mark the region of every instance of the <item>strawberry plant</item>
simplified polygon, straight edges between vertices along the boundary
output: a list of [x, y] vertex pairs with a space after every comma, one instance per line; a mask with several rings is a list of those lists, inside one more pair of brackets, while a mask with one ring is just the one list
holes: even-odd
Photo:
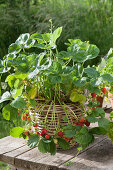
[[[107, 82], [113, 82], [113, 78], [110, 74], [102, 74], [98, 71], [96, 66], [90, 67], [89, 66], [85, 67], [85, 62], [95, 58], [99, 55], [99, 50], [97, 46], [89, 43], [90, 42], [83, 42], [79, 39], [69, 39], [67, 44], [67, 51], [58, 51], [57, 48], [56, 41], [60, 36], [62, 31], [62, 27], [57, 28], [56, 30], [52, 31], [52, 24], [51, 27], [51, 32], [43, 34], [37, 33], [31, 35], [28, 33], [22, 34], [14, 43], [9, 46], [8, 53], [1, 62], [0, 74], [8, 73], [5, 81], [7, 85], [7, 89], [2, 95], [0, 101], [1, 105], [3, 102], [2, 111], [2, 115], [5, 120], [14, 120], [16, 115], [23, 122], [21, 127], [15, 121], [16, 127], [13, 128], [10, 133], [14, 137], [22, 137], [28, 140], [27, 145], [32, 148], [37, 146], [40, 152], [45, 153], [49, 152], [53, 156], [56, 152], [56, 146], [59, 146], [64, 149], [69, 149], [71, 144], [78, 143], [83, 149], [93, 142], [95, 134], [108, 134], [110, 121], [106, 119], [104, 110], [100, 107], [98, 107], [99, 103], [97, 100], [97, 96], [101, 94], [104, 95], [106, 92], [106, 88], [102, 89], [102, 85]], [[98, 121], [98, 126], [90, 129], [90, 124]], [[89, 91], [88, 95], [84, 95], [86, 90]], [[111, 77], [108, 80], [108, 75]]]

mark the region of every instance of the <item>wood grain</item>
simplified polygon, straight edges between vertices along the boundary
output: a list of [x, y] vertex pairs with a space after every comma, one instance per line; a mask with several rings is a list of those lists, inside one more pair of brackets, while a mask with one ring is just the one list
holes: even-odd
[[[20, 155], [16, 157], [15, 158], [15, 166], [19, 166], [24, 168], [27, 169], [37, 169], [37, 168], [41, 170], [48, 170], [49, 168], [56, 169], [54, 170], [58, 169], [58, 167], [74, 157], [78, 151], [77, 150], [77, 146], [72, 149], [64, 151], [61, 151], [57, 152], [55, 156], [51, 156], [50, 154], [43, 154], [39, 152], [37, 148], [35, 148]], [[88, 150], [91, 146], [92, 147], [98, 143], [99, 142], [105, 139], [106, 137], [104, 136], [99, 137], [101, 138], [97, 137], [96, 138], [96, 139], [94, 143], [87, 148]]]
[[59, 167], [59, 168], [63, 169], [74, 170], [113, 170], [113, 145], [110, 139], [106, 138], [107, 139], [103, 140], [96, 145], [91, 148], [87, 150], [81, 154], [76, 158], [73, 160], [69, 160], [72, 161], [73, 161], [74, 164], [71, 166], [67, 166], [64, 164]]
[[[56, 155], [54, 156], [49, 155], [51, 154], [43, 154], [39, 152], [37, 147], [33, 149], [28, 148], [26, 145], [26, 141], [23, 139], [16, 138], [12, 138], [11, 136], [1, 139], [0, 140], [0, 161], [3, 161], [8, 163], [16, 167], [18, 167], [18, 170], [84, 170], [104, 170], [107, 168], [106, 170], [113, 170], [113, 169], [111, 169], [113, 166], [113, 146], [110, 140], [108, 140], [106, 136], [102, 136], [98, 135], [99, 136], [95, 136], [95, 142], [88, 147], [78, 155], [76, 159], [73, 159], [78, 151], [77, 150], [77, 146], [76, 146], [72, 149], [64, 151], [57, 151]], [[66, 166], [65, 163], [73, 160], [74, 163], [72, 166]]]
[[0, 155], [8, 152], [16, 149], [25, 145], [26, 145], [26, 141], [22, 138], [14, 138], [10, 136], [9, 136], [7, 137], [6, 137], [2, 139], [0, 139]]

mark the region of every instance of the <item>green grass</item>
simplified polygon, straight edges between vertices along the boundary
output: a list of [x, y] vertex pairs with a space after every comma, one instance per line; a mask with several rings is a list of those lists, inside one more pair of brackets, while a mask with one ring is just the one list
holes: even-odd
[[37, 5], [34, 5], [31, 0], [29, 11], [27, 13], [19, 2], [17, 6], [8, 7], [7, 5], [3, 6], [2, 4], [0, 11], [0, 53], [1, 59], [6, 53], [7, 55], [7, 50], [9, 45], [14, 42], [21, 33], [30, 32], [30, 33], [39, 32], [41, 33], [48, 32], [50, 26], [49, 21], [50, 17], [52, 19], [54, 24], [55, 28], [59, 26], [63, 26], [63, 32], [61, 37], [58, 41], [58, 48], [61, 50], [67, 49], [64, 43], [68, 38], [79, 38], [84, 41], [88, 41], [91, 43], [95, 44], [99, 47], [100, 51], [100, 57], [105, 56], [107, 52], [113, 45], [113, 33], [112, 35], [113, 29], [113, 2], [110, 0], [73, 0], [41, 0], [37, 1]]
[[[10, 131], [11, 126], [9, 122], [3, 121], [0, 120], [0, 138], [2, 138], [8, 136]], [[11, 169], [7, 163], [0, 162], [0, 170], [11, 170]]]
[[0, 163], [0, 170], [11, 170], [11, 169], [8, 165], [8, 164], [1, 162]]

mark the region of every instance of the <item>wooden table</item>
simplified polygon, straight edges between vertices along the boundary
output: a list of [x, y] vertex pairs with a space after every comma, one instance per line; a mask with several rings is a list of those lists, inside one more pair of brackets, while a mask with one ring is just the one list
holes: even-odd
[[[43, 154], [39, 152], [37, 148], [31, 149], [27, 147], [26, 142], [23, 138], [19, 139], [20, 138], [14, 138], [10, 136], [0, 139], [0, 161], [6, 162], [14, 167], [11, 169], [24, 170], [113, 170], [113, 145], [111, 141], [105, 136], [96, 136], [96, 139], [94, 143], [87, 148], [82, 152], [73, 160], [77, 152], [77, 146], [72, 149], [65, 151], [58, 151], [55, 156], [51, 156], [50, 154]], [[69, 161], [73, 161], [73, 165], [66, 165], [66, 161], [67, 163]]]

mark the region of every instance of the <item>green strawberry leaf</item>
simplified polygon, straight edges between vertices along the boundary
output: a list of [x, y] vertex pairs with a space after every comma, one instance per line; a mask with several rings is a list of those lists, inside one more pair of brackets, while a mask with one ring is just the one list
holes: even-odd
[[21, 127], [15, 127], [11, 130], [10, 134], [11, 136], [17, 138], [17, 137], [21, 137], [21, 136], [24, 131], [25, 130]]
[[87, 120], [92, 123], [98, 122], [99, 119], [94, 117], [87, 116]]
[[73, 137], [76, 133], [75, 126], [74, 126], [70, 124], [71, 125], [66, 126], [64, 130], [64, 132], [65, 136], [69, 138]]
[[10, 111], [6, 110], [2, 113], [4, 119], [8, 120], [9, 122], [10, 118]]
[[25, 100], [21, 97], [16, 97], [16, 99], [12, 101], [10, 105], [15, 108], [19, 109], [23, 109], [26, 105], [26, 104]]
[[1, 96], [0, 103], [1, 103], [5, 101], [11, 100], [12, 98], [11, 99], [11, 95], [7, 90], [4, 94], [3, 92], [2, 98]]
[[96, 127], [89, 130], [89, 132], [93, 134], [104, 135], [108, 132], [102, 127]]
[[31, 135], [31, 136], [28, 141], [27, 143], [30, 148], [33, 148], [38, 144], [39, 140], [39, 135]]
[[58, 139], [58, 143], [61, 148], [65, 150], [65, 149], [69, 149], [70, 148], [69, 143], [62, 138], [56, 138]]
[[93, 117], [98, 117], [99, 116], [104, 117], [105, 116], [105, 112], [103, 108], [98, 107], [96, 108], [92, 111], [92, 112], [90, 116]]
[[90, 132], [89, 134], [88, 128], [84, 126], [85, 127], [81, 127], [83, 128], [75, 135], [75, 138], [76, 142], [80, 144], [81, 145], [86, 147], [87, 146], [94, 141], [94, 137]]
[[15, 118], [17, 115], [18, 110], [15, 108], [14, 108], [9, 104], [7, 104], [2, 110], [2, 114], [4, 118], [4, 119], [9, 120], [15, 120]]
[[31, 106], [35, 107], [37, 103], [36, 102], [34, 99], [29, 99], [29, 101], [31, 105]]
[[105, 118], [100, 118], [98, 121], [99, 128], [100, 127], [104, 127], [102, 128], [108, 129], [109, 127], [109, 125], [110, 121]]
[[56, 153], [56, 144], [52, 141], [50, 144], [50, 151], [51, 155], [55, 155]]
[[51, 152], [50, 151], [50, 143], [45, 143], [42, 138], [39, 142], [38, 147], [39, 151], [43, 153]]

